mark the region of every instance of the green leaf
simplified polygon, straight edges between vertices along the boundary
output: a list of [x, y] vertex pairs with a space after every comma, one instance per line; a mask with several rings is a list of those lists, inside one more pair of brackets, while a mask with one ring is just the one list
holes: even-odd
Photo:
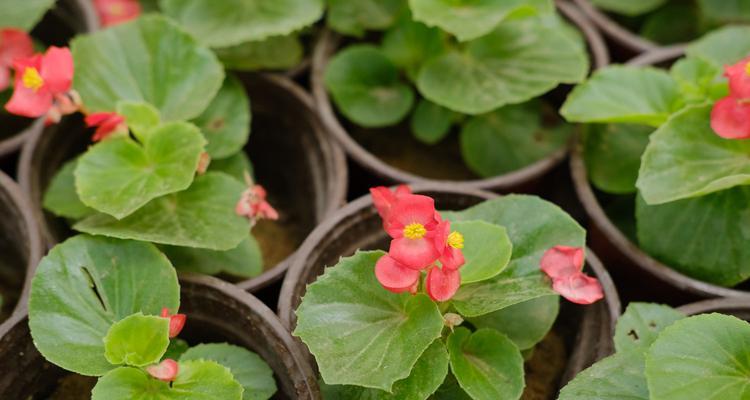
[[552, 129], [542, 126], [542, 110], [539, 102], [533, 101], [515, 105], [507, 105], [489, 113], [473, 117], [465, 123], [460, 133], [461, 150], [464, 161], [477, 174], [484, 177], [491, 177], [514, 171], [529, 165], [546, 157], [555, 151], [565, 146], [572, 130], [564, 123]]
[[381, 47], [384, 54], [398, 67], [406, 70], [407, 74], [412, 80], [416, 79], [420, 68], [424, 61], [445, 51], [447, 47], [443, 35], [439, 29], [429, 27], [413, 20], [406, 15], [398, 20], [397, 24], [385, 33], [382, 40]]
[[58, 245], [40, 262], [33, 280], [29, 305], [29, 324], [35, 345], [47, 360], [67, 370], [86, 375], [100, 376], [114, 367], [106, 360], [103, 340], [113, 323], [137, 312], [158, 316], [163, 306], [175, 311], [179, 306], [179, 287], [175, 271], [166, 258], [152, 244], [80, 235]]
[[632, 302], [628, 305], [624, 314], [618, 319], [614, 337], [615, 346], [618, 353], [633, 350], [645, 353], [661, 332], [665, 328], [678, 320], [685, 318], [685, 315], [674, 309], [668, 306], [656, 304]]
[[493, 329], [508, 336], [520, 350], [531, 349], [545, 337], [552, 327], [557, 317], [559, 309], [559, 296], [544, 296], [513, 305], [497, 311], [477, 317], [466, 319], [478, 329], [484, 328]]
[[286, 35], [310, 25], [322, 17], [324, 9], [323, 0], [224, 0], [220, 2], [209, 0], [195, 0], [186, 2], [182, 0], [160, 0], [160, 6], [164, 13], [177, 21], [197, 39], [211, 47], [226, 47], [250, 41], [259, 41], [273, 36]]
[[520, 352], [513, 342], [504, 335], [491, 329], [480, 329], [473, 333], [465, 328], [459, 327], [449, 336], [447, 344], [450, 356], [451, 370], [462, 388], [474, 399], [481, 400], [514, 400], [520, 398], [524, 387], [524, 374], [523, 359]]
[[703, 281], [731, 287], [744, 281], [750, 277], [750, 233], [747, 229], [750, 219], [750, 187], [743, 186], [700, 197], [651, 206], [639, 196], [636, 206], [637, 233], [640, 247], [651, 255], [684, 274]]
[[698, 11], [694, 4], [690, 2], [669, 2], [655, 11], [645, 15], [641, 25], [639, 34], [644, 38], [659, 44], [675, 44], [688, 42], [697, 38], [705, 28]]
[[644, 375], [645, 361], [645, 355], [639, 351], [619, 352], [600, 361], [580, 373], [561, 390], [558, 400], [650, 400], [646, 379]]
[[678, 83], [682, 96], [690, 103], [699, 103], [708, 100], [716, 100], [728, 94], [728, 88], [726, 82], [721, 79], [721, 69], [709, 62], [701, 58], [691, 57], [686, 57], [679, 60], [674, 64], [670, 70], [670, 74]]
[[612, 66], [595, 72], [589, 80], [579, 85], [571, 92], [560, 110], [561, 115], [571, 122], [595, 122], [604, 123], [611, 122], [644, 124], [657, 127], [667, 120], [680, 101], [679, 85], [666, 71], [650, 67]]
[[248, 235], [236, 248], [225, 251], [219, 251], [187, 247], [169, 246], [163, 246], [162, 249], [178, 270], [194, 272], [210, 275], [216, 275], [223, 272], [237, 277], [248, 278], [260, 275], [263, 271], [263, 262], [260, 248], [254, 237]]
[[750, 397], [750, 327], [748, 323], [732, 316], [715, 314], [699, 315], [681, 320], [666, 328], [650, 348], [646, 360], [646, 375], [652, 400], [664, 400], [745, 399]]
[[74, 172], [78, 159], [74, 159], [65, 163], [53, 177], [45, 193], [43, 200], [43, 207], [58, 216], [74, 219], [79, 219], [96, 212], [82, 203], [76, 192]]
[[325, 85], [331, 93], [338, 108], [347, 118], [360, 125], [367, 127], [378, 127], [392, 125], [402, 120], [411, 109], [414, 99], [414, 94], [411, 88], [400, 81], [398, 70], [382, 51], [371, 45], [354, 45], [346, 48], [335, 55], [327, 66], [325, 73]]
[[293, 67], [299, 64], [302, 60], [304, 53], [304, 49], [302, 43], [297, 35], [287, 35], [283, 36], [273, 36], [261, 41], [252, 41], [233, 46], [213, 50], [227, 69], [246, 71], [252, 71], [264, 69], [285, 69]]
[[193, 181], [201, 153], [205, 145], [205, 141], [199, 130], [193, 125], [185, 122], [171, 122], [148, 131], [142, 145], [128, 137], [116, 137], [101, 141], [92, 147], [78, 159], [78, 164], [75, 170], [76, 188], [82, 202], [88, 206], [117, 218], [121, 219], [131, 214], [153, 199], [171, 193], [187, 189]]
[[449, 373], [445, 380], [443, 384], [433, 396], [432, 400], [472, 400], [472, 398], [461, 388], [453, 374]]
[[391, 26], [394, 22], [398, 14], [404, 7], [404, 0], [327, 0], [327, 24], [334, 30], [342, 34], [361, 37], [367, 30], [384, 30]]
[[139, 312], [129, 316], [113, 324], [104, 338], [105, 357], [111, 364], [118, 365], [123, 364], [138, 367], [144, 367], [158, 362], [166, 351], [170, 343], [169, 334], [169, 319], [155, 316], [145, 315]]
[[328, 385], [321, 381], [321, 390], [324, 399], [329, 400], [424, 400], [434, 393], [443, 382], [448, 372], [449, 357], [445, 346], [441, 340], [436, 340], [427, 349], [417, 361], [408, 377], [394, 383], [391, 393], [382, 390], [346, 385]]
[[638, 178], [636, 185], [648, 204], [660, 204], [703, 195], [750, 183], [750, 141], [730, 140], [719, 137], [710, 126], [711, 104], [687, 108], [678, 113], [652, 135], [649, 144], [644, 153]]
[[225, 174], [213, 172], [196, 178], [189, 189], [154, 199], [134, 213], [120, 220], [104, 214], [93, 215], [75, 224], [73, 228], [83, 232], [126, 239], [133, 239], [177, 246], [185, 246], [217, 250], [229, 250], [237, 247], [247, 236], [250, 229], [248, 220], [235, 214], [234, 208], [245, 185]]
[[733, 64], [750, 54], [750, 41], [746, 40], [750, 32], [750, 27], [746, 26], [736, 25], [734, 26], [726, 26], [708, 33], [698, 40], [690, 44], [686, 49], [686, 54], [691, 57], [698, 57], [703, 59], [712, 63], [718, 68], [722, 69], [726, 65]]
[[436, 305], [426, 295], [394, 294], [381, 287], [374, 275], [374, 264], [385, 253], [381, 251], [357, 252], [354, 256], [342, 259], [336, 266], [327, 268], [324, 274], [308, 287], [304, 299], [296, 312], [298, 319], [294, 335], [300, 337], [315, 357], [322, 377], [326, 383], [355, 385], [390, 391], [395, 382], [408, 377], [417, 360], [435, 339], [439, 338], [443, 327], [443, 319]]
[[190, 360], [207, 360], [214, 361], [229, 369], [234, 377], [244, 387], [243, 400], [265, 400], [271, 397], [277, 390], [275, 381], [273, 377], [273, 371], [261, 357], [245, 348], [225, 343], [214, 343], [212, 344], [200, 344], [191, 348], [181, 356], [180, 363]]
[[140, 142], [145, 142], [148, 132], [157, 127], [161, 124], [161, 118], [157, 109], [148, 103], [128, 101], [117, 102], [116, 108], [117, 113], [123, 116], [129, 129]]
[[213, 361], [183, 361], [179, 365], [179, 371], [174, 383], [165, 382], [152, 378], [142, 370], [128, 367], [122, 367], [111, 371], [100, 379], [92, 391], [92, 400], [107, 400], [118, 399], [141, 400], [202, 400], [209, 399], [238, 400], [242, 399], [243, 388], [233, 377], [228, 369]]
[[161, 360], [168, 359], [178, 360], [190, 347], [188, 343], [184, 340], [177, 338], [171, 339], [168, 347]]
[[627, 194], [636, 192], [636, 182], [641, 161], [641, 157], [647, 146], [650, 134], [655, 130], [651, 127], [641, 125], [621, 124], [585, 124], [584, 145], [583, 149], [586, 167], [591, 181], [599, 189], [605, 192], [615, 194]]
[[745, 23], [750, 22], [750, 3], [746, 0], [698, 0], [698, 4], [701, 14], [707, 19], [713, 22], [728, 23], [736, 23], [740, 22]]
[[16, 0], [1, 0], [0, 7], [3, 11], [0, 14], [0, 27], [7, 28], [16, 28], [25, 31], [30, 31], [42, 18], [47, 11], [52, 8], [55, 2], [54, 0], [30, 0], [20, 2]]
[[417, 83], [420, 93], [429, 100], [453, 110], [468, 114], [479, 114], [491, 111], [504, 105], [524, 102], [547, 92], [562, 83], [575, 83], [583, 80], [588, 70], [588, 62], [585, 50], [569, 37], [564, 29], [558, 26], [548, 26], [533, 18], [504, 23], [491, 33], [467, 44], [465, 49], [449, 51], [426, 62], [420, 70]]
[[410, 122], [411, 130], [415, 137], [422, 142], [428, 144], [435, 144], [442, 140], [450, 131], [452, 125], [456, 115], [456, 113], [441, 106], [424, 99], [421, 99], [411, 117]]
[[208, 171], [222, 172], [240, 181], [244, 182], [246, 173], [250, 174], [251, 178], [253, 175], [253, 168], [249, 159], [245, 152], [239, 152], [234, 155], [224, 159], [216, 160], [212, 160], [209, 166]]
[[604, 10], [609, 11], [628, 16], [636, 16], [650, 12], [658, 8], [667, 2], [667, 0], [629, 0], [625, 1], [619, 0], [590, 0], [591, 3]]
[[480, 316], [537, 298], [556, 294], [551, 288], [551, 284], [548, 278], [540, 273], [530, 273], [526, 275], [522, 275], [511, 267], [500, 274], [488, 280], [462, 285], [452, 299], [452, 303], [461, 316], [470, 317]]
[[510, 260], [513, 247], [504, 227], [479, 220], [473, 221], [457, 221], [451, 225], [451, 229], [462, 234], [464, 238], [464, 245], [463, 252], [466, 262], [460, 270], [462, 284], [476, 282], [492, 278], [504, 270]]
[[[452, 34], [460, 41], [466, 41], [478, 38], [489, 33], [497, 27], [499, 23], [515, 13], [521, 13], [525, 15], [537, 13], [536, 2], [525, 0], [488, 0], [484, 1], [448, 0], [409, 0], [409, 5], [415, 20], [422, 22], [430, 26], [436, 26]], [[544, 5], [548, 7], [548, 2], [539, 2]]]
[[222, 66], [210, 50], [197, 44], [194, 39], [168, 19], [153, 13], [126, 23], [75, 38], [71, 44], [75, 66], [74, 88], [79, 92], [89, 112], [114, 111], [118, 101], [126, 100], [149, 103], [157, 108], [163, 120], [183, 120], [197, 117], [207, 106], [221, 85], [224, 75]]
[[212, 101], [199, 117], [191, 121], [201, 129], [208, 142], [206, 150], [212, 158], [219, 159], [226, 158], [240, 151], [246, 145], [250, 132], [250, 101], [243, 85], [236, 77], [229, 75], [225, 80], [223, 85]]

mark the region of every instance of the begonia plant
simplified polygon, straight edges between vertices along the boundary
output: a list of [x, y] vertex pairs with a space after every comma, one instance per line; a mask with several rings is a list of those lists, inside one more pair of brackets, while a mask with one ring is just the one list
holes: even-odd
[[[461, 211], [438, 212], [431, 197], [411, 193], [408, 187], [401, 186], [392, 191], [383, 187], [371, 188], [373, 202], [391, 239], [388, 251], [359, 251], [330, 267], [308, 287], [296, 314], [297, 324], [294, 332], [307, 346], [317, 362], [325, 398], [426, 399], [445, 385], [453, 386], [454, 395], [478, 399], [519, 399], [524, 389], [524, 360], [521, 351], [530, 351], [550, 331], [558, 313], [558, 293], [578, 304], [590, 304], [602, 298], [603, 292], [599, 282], [583, 273], [585, 231], [557, 206], [533, 196], [513, 195], [487, 201]], [[503, 322], [520, 318], [526, 320], [524, 327]]]

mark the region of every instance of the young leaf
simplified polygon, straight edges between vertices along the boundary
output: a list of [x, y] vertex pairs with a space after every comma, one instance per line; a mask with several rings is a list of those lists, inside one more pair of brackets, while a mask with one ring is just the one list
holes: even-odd
[[646, 375], [652, 400], [702, 400], [711, 398], [746, 399], [750, 394], [748, 379], [750, 368], [750, 324], [735, 317], [713, 313], [715, 314], [700, 315], [680, 320], [665, 329], [649, 349], [646, 359]]
[[645, 355], [640, 351], [632, 351], [618, 352], [616, 354], [603, 359], [580, 373], [562, 389], [558, 400], [650, 400], [649, 393], [644, 373], [645, 363]]
[[403, 0], [327, 0], [328, 9], [327, 12], [327, 25], [336, 31], [342, 34], [360, 37], [364, 34], [366, 30], [384, 30], [391, 26], [394, 22], [399, 12], [404, 8], [404, 4]]
[[392, 125], [403, 119], [411, 108], [414, 100], [414, 94], [411, 88], [400, 81], [398, 70], [388, 58], [377, 48], [371, 45], [354, 45], [348, 47], [335, 55], [327, 66], [325, 74], [325, 85], [332, 95], [337, 106], [344, 115], [355, 123], [367, 127], [378, 127]]
[[179, 306], [179, 287], [175, 271], [166, 258], [152, 244], [83, 235], [78, 235], [58, 245], [40, 262], [32, 284], [29, 306], [29, 324], [36, 347], [47, 360], [65, 369], [85, 375], [100, 376], [114, 367], [106, 359], [103, 339], [114, 323], [137, 312], [153, 315], [158, 315], [164, 306], [175, 311]]
[[685, 318], [685, 315], [674, 309], [668, 306], [656, 304], [632, 302], [628, 305], [624, 314], [618, 319], [614, 339], [615, 345], [617, 352], [634, 351], [645, 352], [656, 339], [663, 329], [680, 319]]
[[530, 349], [543, 339], [551, 329], [557, 317], [559, 309], [559, 296], [544, 296], [513, 305], [497, 311], [477, 317], [466, 319], [478, 329], [484, 328], [493, 329], [508, 336], [520, 350]]
[[210, 275], [215, 275], [223, 272], [237, 277], [248, 278], [260, 275], [263, 271], [263, 262], [260, 248], [254, 236], [250, 235], [234, 249], [223, 251], [219, 251], [187, 247], [169, 246], [162, 246], [163, 250], [177, 270], [195, 272]]
[[245, 71], [252, 71], [264, 69], [286, 69], [296, 66], [302, 61], [304, 50], [302, 43], [296, 34], [281, 36], [273, 36], [261, 41], [252, 41], [233, 46], [220, 48], [214, 50], [226, 69]]
[[2, 7], [3, 11], [0, 15], [0, 26], [4, 28], [14, 28], [29, 32], [42, 18], [47, 11], [52, 8], [55, 2], [54, 0], [29, 0], [20, 2], [12, 1], [3, 2]]
[[649, 125], [657, 127], [666, 121], [679, 104], [680, 100], [679, 86], [676, 81], [663, 70], [647, 67], [613, 66], [595, 72], [589, 80], [575, 87], [559, 111], [569, 122], [630, 123]]
[[100, 379], [92, 391], [92, 400], [110, 400], [114, 399], [147, 400], [157, 399], [164, 400], [202, 400], [207, 399], [242, 400], [243, 388], [234, 378], [228, 369], [212, 361], [196, 360], [179, 363], [179, 370], [175, 381], [171, 383], [160, 381], [149, 376], [142, 370], [129, 367], [122, 367], [111, 371]]
[[167, 18], [154, 14], [141, 17], [136, 20], [74, 39], [71, 44], [76, 69], [74, 81], [74, 87], [80, 94], [89, 112], [114, 111], [118, 101], [126, 100], [149, 103], [157, 108], [165, 121], [195, 118], [205, 109], [221, 85], [224, 75], [221, 65], [209, 49], [199, 46], [194, 39]]
[[491, 329], [480, 329], [473, 333], [465, 328], [459, 327], [449, 336], [447, 344], [450, 356], [450, 362], [451, 370], [462, 388], [474, 399], [481, 400], [515, 400], [521, 397], [524, 386], [524, 374], [523, 359], [520, 352], [513, 342], [504, 335]]
[[298, 320], [294, 335], [300, 337], [315, 357], [322, 377], [326, 383], [355, 385], [390, 391], [395, 382], [408, 377], [418, 359], [434, 340], [440, 337], [443, 326], [443, 319], [436, 305], [425, 295], [396, 294], [389, 292], [378, 283], [374, 274], [375, 263], [385, 253], [381, 251], [357, 252], [354, 256], [342, 259], [336, 266], [328, 268], [314, 283], [308, 286], [304, 300], [296, 312]]
[[74, 219], [79, 219], [97, 212], [82, 203], [76, 192], [75, 183], [74, 171], [77, 165], [77, 159], [73, 159], [65, 163], [53, 177], [45, 193], [43, 200], [43, 207], [57, 216]]
[[739, 25], [729, 25], [713, 31], [707, 34], [687, 47], [686, 52], [687, 56], [701, 58], [714, 64], [715, 67], [722, 69], [726, 65], [731, 65], [750, 54], [750, 41], [746, 40], [750, 32], [750, 27]]
[[93, 146], [79, 158], [75, 173], [77, 193], [84, 204], [119, 219], [126, 217], [157, 197], [182, 190], [187, 189], [193, 181], [200, 156], [206, 141], [194, 125], [183, 122], [171, 122], [150, 130], [144, 137], [145, 140], [142, 145], [128, 137], [118, 137], [105, 140]]
[[504, 227], [479, 220], [472, 221], [457, 221], [451, 225], [451, 229], [463, 235], [465, 244], [463, 251], [466, 262], [460, 270], [462, 284], [481, 281], [492, 278], [504, 270], [510, 260], [513, 247]]
[[228, 75], [221, 88], [209, 105], [198, 118], [191, 121], [198, 126], [208, 142], [206, 149], [212, 159], [219, 159], [226, 158], [240, 151], [247, 142], [250, 131], [250, 101], [243, 85], [236, 77]]
[[407, 74], [412, 80], [416, 79], [420, 66], [428, 59], [445, 51], [447, 47], [444, 40], [444, 36], [439, 29], [428, 27], [421, 23], [415, 21], [407, 16], [399, 19], [396, 25], [390, 29], [384, 34], [381, 45], [382, 50], [387, 57], [398, 67], [406, 70]]
[[664, 125], [651, 135], [650, 142], [643, 155], [638, 180], [636, 184], [647, 203], [653, 205], [704, 195], [742, 185], [750, 184], [750, 141], [724, 139], [715, 134], [710, 124], [711, 104], [687, 108], [676, 114]]
[[424, 99], [421, 99], [411, 117], [410, 124], [412, 132], [417, 139], [427, 144], [436, 144], [448, 134], [456, 114], [452, 111], [441, 106]]
[[113, 324], [104, 338], [105, 358], [113, 365], [125, 365], [139, 367], [143, 367], [153, 364], [158, 363], [170, 344], [169, 333], [169, 319], [143, 314], [139, 312], [129, 316]]
[[561, 83], [575, 83], [583, 80], [589, 67], [585, 50], [569, 37], [563, 27], [548, 26], [537, 20], [530, 18], [503, 23], [491, 33], [467, 44], [465, 49], [449, 51], [426, 62], [420, 70], [417, 83], [420, 92], [425, 98], [450, 109], [469, 114], [479, 114], [491, 111], [504, 105], [524, 102], [547, 92]]
[[622, 124], [589, 124], [584, 126], [584, 158], [589, 178], [598, 189], [608, 193], [617, 194], [627, 194], [636, 192], [636, 182], [641, 162], [641, 157], [648, 144], [650, 134], [655, 130], [651, 127], [642, 125]]
[[129, 129], [140, 142], [145, 142], [147, 133], [161, 124], [161, 118], [157, 109], [148, 103], [129, 101], [119, 101], [116, 107], [117, 113], [123, 116]]
[[224, 0], [220, 2], [209, 0], [195, 0], [187, 2], [182, 0], [160, 0], [160, 6], [164, 13], [177, 21], [191, 34], [210, 47], [224, 47], [236, 45], [246, 42], [263, 40], [272, 36], [287, 35], [312, 24], [322, 16], [324, 9], [323, 0]]
[[589, 0], [595, 5], [601, 9], [628, 16], [636, 16], [650, 12], [658, 8], [668, 1], [666, 0], [630, 0], [626, 1], [618, 0]]
[[186, 190], [154, 199], [134, 213], [120, 220], [104, 214], [95, 214], [75, 224], [73, 228], [83, 232], [126, 239], [133, 239], [171, 245], [193, 247], [223, 251], [236, 248], [247, 236], [250, 229], [247, 219], [236, 215], [234, 208], [245, 186], [240, 182], [222, 173], [213, 172], [197, 177], [191, 186]]
[[191, 348], [180, 357], [180, 363], [190, 360], [207, 360], [214, 361], [229, 369], [234, 377], [244, 387], [243, 400], [265, 400], [271, 397], [277, 390], [275, 381], [273, 377], [273, 371], [263, 359], [255, 353], [241, 347], [224, 343], [214, 343], [210, 344], [200, 344]]

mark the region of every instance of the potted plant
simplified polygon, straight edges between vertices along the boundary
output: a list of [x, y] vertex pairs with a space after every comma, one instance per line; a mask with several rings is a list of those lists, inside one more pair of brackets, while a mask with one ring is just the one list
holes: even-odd
[[[589, 265], [603, 284], [581, 272], [585, 232], [564, 211], [536, 197], [516, 195], [498, 198], [484, 192], [423, 185], [410, 194], [407, 187], [400, 187], [394, 192], [382, 187], [373, 189], [372, 200], [364, 197], [350, 204], [315, 230], [303, 245], [282, 286], [279, 305], [280, 318], [309, 349], [320, 370], [324, 398], [434, 398], [519, 398], [524, 389], [524, 356], [527, 360], [527, 393], [547, 398], [555, 394], [558, 383], [608, 353], [605, 340], [619, 308], [618, 296], [601, 265], [588, 252]], [[604, 295], [606, 301], [585, 307], [559, 305], [556, 289], [578, 303], [590, 303]], [[483, 364], [482, 381], [470, 377]], [[548, 274], [539, 269], [541, 259]], [[435, 212], [434, 204], [440, 209], [456, 210]], [[390, 251], [372, 250], [390, 246]]]
[[[728, 130], [726, 108], [737, 95], [737, 81], [742, 75], [731, 75], [731, 71], [737, 71], [748, 51], [745, 27], [727, 27], [711, 33], [687, 47], [686, 56], [674, 63], [668, 72], [651, 67], [616, 66], [600, 71], [572, 92], [560, 111], [569, 121], [587, 123], [579, 149], [586, 164], [577, 157], [572, 164], [578, 192], [597, 225], [604, 227], [607, 238], [632, 262], [662, 283], [666, 283], [672, 290], [656, 292], [664, 300], [679, 301], [679, 296], [747, 296], [742, 288], [750, 273], [741, 252], [748, 248], [747, 235], [730, 233], [744, 229], [746, 204], [743, 199], [746, 194], [745, 182], [741, 178], [748, 149], [741, 130]], [[702, 243], [713, 251], [704, 253], [696, 246], [684, 246], [689, 241]], [[586, 178], [587, 170], [590, 181], [599, 191], [594, 194]], [[640, 285], [641, 297], [648, 287]]]
[[[313, 54], [312, 88], [321, 118], [352, 158], [378, 177], [393, 182], [450, 181], [457, 185], [508, 190], [542, 175], [564, 157], [569, 130], [549, 106], [555, 100], [548, 93], [560, 84], [578, 82], [587, 74], [589, 63], [582, 37], [557, 15], [552, 1], [493, 2], [489, 4], [413, 1], [380, 2], [330, 2], [327, 17], [328, 31], [321, 35]], [[599, 39], [595, 29], [585, 29], [589, 37]], [[566, 3], [562, 6], [573, 14], [577, 11]], [[606, 48], [596, 45], [593, 50], [606, 53]], [[587, 23], [585, 18], [574, 18], [575, 22]], [[596, 59], [606, 63], [606, 54]], [[553, 72], [544, 67], [555, 64]]]

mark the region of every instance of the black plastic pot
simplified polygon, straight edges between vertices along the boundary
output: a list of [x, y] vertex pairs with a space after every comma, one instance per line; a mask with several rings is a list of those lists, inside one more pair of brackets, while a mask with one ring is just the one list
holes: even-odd
[[[352, 255], [357, 249], [368, 249], [387, 248], [389, 239], [382, 228], [382, 222], [373, 205], [369, 195], [356, 200], [341, 209], [314, 230], [301, 247], [284, 280], [279, 299], [278, 312], [282, 322], [291, 332], [296, 325], [295, 311], [299, 305], [308, 285], [323, 273], [325, 267], [335, 265], [340, 257]], [[561, 313], [553, 329], [563, 337], [568, 356], [564, 370], [554, 391], [561, 387], [577, 373], [613, 351], [610, 340], [614, 332], [614, 324], [620, 313], [620, 303], [617, 291], [605, 269], [593, 252], [587, 251], [587, 270], [595, 275], [604, 286], [605, 300], [590, 306], [584, 307], [562, 302]], [[488, 192], [458, 188], [448, 185], [412, 185], [415, 192], [427, 194], [435, 198], [437, 208], [443, 210], [460, 210], [497, 196]]]
[[747, 299], [735, 298], [717, 298], [696, 302], [678, 307], [678, 310], [688, 315], [694, 315], [714, 312], [731, 315], [750, 322], [750, 303]]
[[[323, 131], [311, 107], [312, 102], [303, 89], [288, 79], [277, 75], [254, 74], [241, 76], [250, 96], [252, 106], [252, 127], [249, 142], [245, 149], [252, 160], [257, 181], [267, 188], [270, 201], [282, 214], [278, 222], [263, 221], [255, 228], [256, 236], [261, 243], [282, 239], [286, 240], [289, 248], [281, 254], [277, 254], [261, 276], [238, 283], [242, 289], [255, 291], [279, 280], [288, 267], [290, 256], [316, 224], [345, 202], [347, 171], [343, 152]], [[48, 246], [52, 246], [71, 234], [67, 222], [42, 210], [42, 198], [51, 179], [64, 162], [83, 152], [90, 143], [91, 131], [84, 128], [80, 114], [63, 118], [61, 123], [38, 132], [29, 139], [22, 152], [18, 168], [19, 182], [29, 196]]]
[[[226, 342], [245, 347], [259, 354], [272, 367], [279, 391], [274, 398], [294, 400], [299, 399], [311, 400], [320, 398], [316, 377], [312, 367], [307, 362], [304, 354], [271, 310], [253, 296], [228, 283], [207, 276], [186, 275], [181, 277], [181, 312], [187, 314], [188, 318], [182, 337], [192, 344], [215, 342]], [[45, 398], [61, 385], [61, 379], [75, 375], [46, 361], [33, 345], [25, 313], [18, 313], [0, 326], [0, 369], [3, 373], [0, 377], [0, 399], [12, 399]], [[88, 392], [95, 381], [89, 378], [81, 384], [81, 398], [88, 398]]]

